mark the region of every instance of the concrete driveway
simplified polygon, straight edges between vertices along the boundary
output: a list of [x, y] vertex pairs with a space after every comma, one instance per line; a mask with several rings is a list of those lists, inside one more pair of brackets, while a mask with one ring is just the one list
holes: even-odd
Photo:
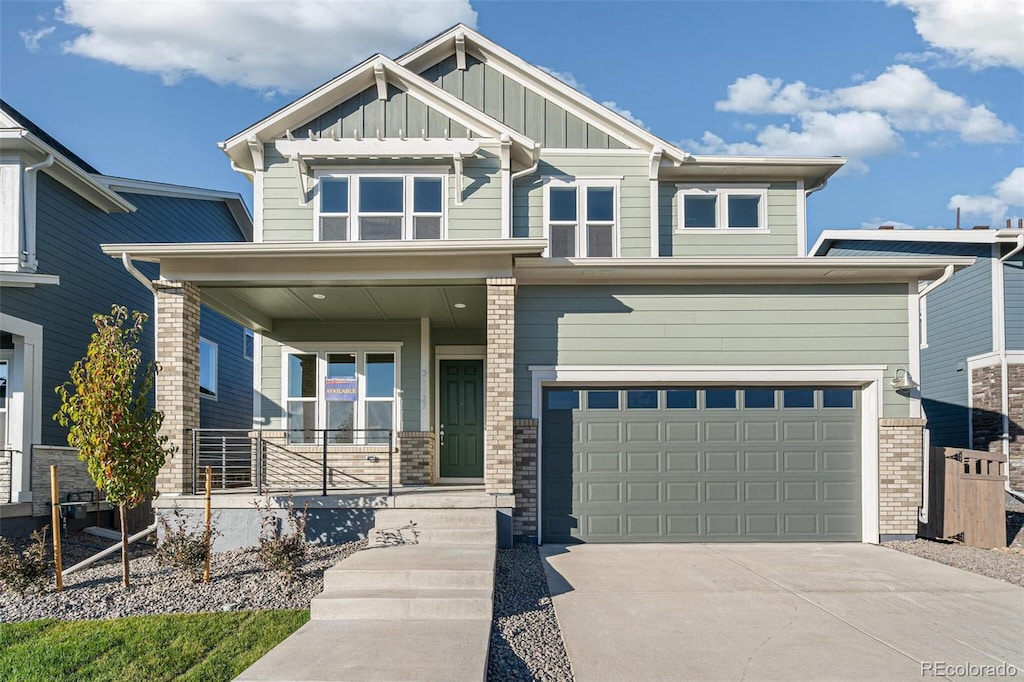
[[[540, 547], [556, 612], [576, 681], [645, 680], [910, 679], [997, 675], [1002, 664], [1003, 675], [1024, 678], [1024, 589], [878, 546], [855, 544], [764, 544], [684, 545], [547, 545]], [[968, 670], [965, 666], [994, 666]]]

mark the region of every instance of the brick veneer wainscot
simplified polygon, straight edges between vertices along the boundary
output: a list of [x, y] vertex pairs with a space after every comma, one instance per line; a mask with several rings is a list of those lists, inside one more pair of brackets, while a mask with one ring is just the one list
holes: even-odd
[[[1002, 452], [1002, 379], [1000, 366], [995, 364], [974, 369], [971, 376], [972, 408], [972, 449], [994, 452]], [[1012, 487], [1018, 491], [1024, 489], [1024, 364], [1014, 363], [1008, 365], [1009, 475]]]
[[925, 420], [915, 418], [879, 419], [879, 534], [884, 538], [888, 536], [916, 536], [918, 528], [918, 513], [922, 500], [922, 476]]
[[513, 455], [514, 459], [514, 482], [515, 506], [513, 513], [513, 534], [517, 536], [526, 536], [537, 537], [537, 465], [538, 421], [534, 419], [515, 419], [513, 423], [514, 435]]

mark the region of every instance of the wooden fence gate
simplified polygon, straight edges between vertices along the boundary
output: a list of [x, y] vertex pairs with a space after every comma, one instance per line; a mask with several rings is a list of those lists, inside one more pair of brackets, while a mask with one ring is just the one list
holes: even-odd
[[970, 546], [988, 548], [1006, 548], [1006, 518], [1004, 495], [1006, 457], [1000, 453], [996, 453], [955, 448], [932, 448], [930, 454], [928, 523], [923, 525], [922, 537], [955, 540]]

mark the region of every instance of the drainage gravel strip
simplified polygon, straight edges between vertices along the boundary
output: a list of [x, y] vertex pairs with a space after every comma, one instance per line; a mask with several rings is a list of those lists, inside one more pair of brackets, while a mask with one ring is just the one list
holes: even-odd
[[493, 618], [487, 679], [494, 682], [509, 680], [573, 681], [573, 676], [559, 628], [540, 557], [536, 545], [521, 543], [511, 549], [498, 551], [496, 565]]
[[110, 560], [65, 576], [63, 592], [56, 592], [51, 581], [44, 591], [21, 596], [0, 588], [0, 624], [47, 618], [66, 620], [106, 619], [140, 615], [242, 610], [295, 609], [308, 608], [311, 599], [322, 591], [324, 571], [360, 549], [365, 543], [360, 541], [337, 545], [311, 545], [300, 575], [292, 580], [262, 568], [255, 549], [244, 549], [212, 554], [211, 560], [211, 583], [197, 582], [177, 569], [158, 564], [150, 551], [135, 553], [130, 565], [131, 587], [126, 589], [121, 586], [120, 553], [115, 553]]

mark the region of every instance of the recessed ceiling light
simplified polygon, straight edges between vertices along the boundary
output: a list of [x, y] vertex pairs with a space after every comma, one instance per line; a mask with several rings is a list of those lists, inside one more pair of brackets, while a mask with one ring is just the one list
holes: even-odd
[[465, 303], [455, 303], [453, 307], [457, 309], [464, 309], [467, 307]]
[[316, 293], [312, 295], [313, 298], [319, 300], [323, 300], [327, 297], [323, 294], [319, 293]]

